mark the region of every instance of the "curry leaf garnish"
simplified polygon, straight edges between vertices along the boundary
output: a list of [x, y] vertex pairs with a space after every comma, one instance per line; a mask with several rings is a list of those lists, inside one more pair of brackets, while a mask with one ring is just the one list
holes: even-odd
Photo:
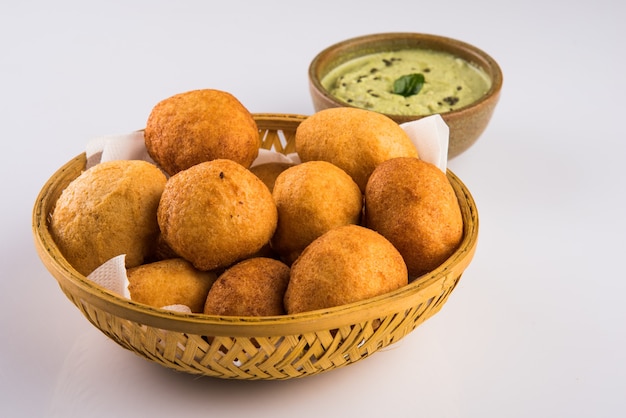
[[424, 74], [418, 73], [414, 73], [412, 74], [404, 75], [395, 80], [393, 87], [393, 93], [401, 95], [407, 97], [419, 93], [425, 82]]

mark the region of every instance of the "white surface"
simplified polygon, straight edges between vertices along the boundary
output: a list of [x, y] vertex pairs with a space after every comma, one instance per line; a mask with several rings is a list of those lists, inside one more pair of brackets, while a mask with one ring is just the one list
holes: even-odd
[[[590, 2], [502, 1], [490, 0], [427, 2], [384, 1], [318, 2], [194, 2], [178, 1], [43, 2], [14, 2], [0, 6], [0, 116], [2, 123], [2, 205], [0, 305], [0, 416], [93, 416], [418, 417], [618, 417], [626, 413], [626, 274], [624, 268], [626, 124], [624, 3], [608, 0]], [[427, 32], [459, 38], [483, 48], [501, 63], [505, 76], [501, 102], [487, 131], [476, 145], [448, 165], [473, 191], [482, 221], [476, 258], [441, 312], [396, 345], [350, 367], [309, 378], [284, 382], [232, 382], [177, 374], [142, 359], [114, 344], [88, 323], [60, 291], [35, 254], [31, 234], [31, 209], [40, 187], [57, 168], [82, 150], [89, 138], [141, 129], [153, 105], [171, 94], [208, 86], [232, 92], [253, 112], [311, 113], [306, 74], [309, 61], [324, 47], [352, 36], [383, 31]]]

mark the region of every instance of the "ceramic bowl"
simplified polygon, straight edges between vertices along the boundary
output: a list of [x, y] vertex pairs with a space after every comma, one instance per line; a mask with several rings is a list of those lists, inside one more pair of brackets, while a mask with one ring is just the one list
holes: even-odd
[[[463, 59], [483, 70], [491, 80], [491, 87], [482, 97], [470, 104], [455, 110], [440, 113], [450, 129], [448, 157], [452, 158], [462, 153], [475, 143], [488, 125], [499, 99], [503, 80], [502, 72], [497, 62], [485, 52], [474, 46], [459, 40], [436, 35], [416, 33], [382, 33], [362, 36], [342, 41], [326, 48], [315, 57], [310, 64], [308, 73], [310, 91], [315, 111], [333, 107], [353, 106], [336, 98], [323, 86], [321, 81], [331, 70], [348, 61], [372, 53], [410, 49], [425, 49], [446, 52]], [[399, 124], [425, 117], [417, 115], [400, 115], [386, 114]]]

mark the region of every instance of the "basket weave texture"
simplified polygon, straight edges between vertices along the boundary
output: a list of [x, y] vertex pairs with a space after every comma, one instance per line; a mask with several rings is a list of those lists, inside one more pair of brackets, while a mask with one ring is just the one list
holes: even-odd
[[[227, 379], [258, 380], [288, 379], [312, 375], [354, 363], [401, 339], [441, 309], [474, 255], [478, 232], [478, 214], [473, 198], [462, 182], [449, 170], [447, 175], [457, 195], [464, 222], [464, 237], [457, 251], [438, 268], [394, 292], [371, 299], [321, 311], [273, 317], [226, 317], [176, 313], [139, 304], [116, 295], [97, 285], [75, 271], [64, 258], [52, 239], [48, 229], [49, 216], [62, 190], [85, 169], [85, 155], [81, 154], [69, 161], [56, 172], [43, 187], [33, 208], [33, 231], [36, 249], [43, 263], [58, 283], [63, 292], [92, 324], [121, 346], [151, 361], [180, 372]], [[260, 147], [286, 153], [294, 152], [294, 131], [305, 116], [284, 114], [254, 114], [260, 133]]]

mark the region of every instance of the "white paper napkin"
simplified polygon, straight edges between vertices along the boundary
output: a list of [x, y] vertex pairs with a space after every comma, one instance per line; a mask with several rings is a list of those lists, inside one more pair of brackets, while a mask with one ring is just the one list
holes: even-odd
[[89, 279], [108, 290], [126, 298], [130, 299], [130, 296], [128, 288], [128, 280], [125, 265], [125, 253], [109, 260], [97, 268], [86, 277]]
[[150, 157], [145, 146], [144, 134], [143, 131], [136, 131], [127, 134], [102, 136], [91, 139], [88, 143], [85, 150], [87, 159], [86, 169], [100, 162], [119, 160], [143, 160], [154, 163]]
[[445, 173], [447, 168], [447, 161], [449, 138], [449, 127], [438, 113], [413, 121], [404, 123], [400, 125], [411, 139], [416, 147], [420, 159], [431, 163], [437, 166]]
[[[441, 115], [431, 115], [418, 120], [400, 124], [416, 147], [420, 158], [437, 166], [445, 173], [447, 165], [447, 156], [449, 136], [449, 129]], [[92, 139], [86, 146], [87, 168], [104, 161], [127, 159], [142, 160], [154, 163], [146, 150], [143, 131], [137, 131], [127, 134], [103, 136]], [[119, 255], [106, 262], [91, 273], [88, 278], [99, 285], [125, 298], [131, 299], [128, 287], [129, 283], [125, 266], [125, 255]], [[300, 163], [300, 157], [295, 153], [286, 155], [270, 150], [260, 149], [257, 159], [253, 162], [252, 166], [273, 162]], [[173, 311], [185, 313], [192, 313], [186, 305], [172, 305], [161, 308]]]
[[271, 150], [263, 149], [259, 149], [259, 153], [257, 157], [253, 162], [251, 166], [252, 167], [263, 164], [276, 162], [281, 163], [297, 164], [302, 163], [297, 153], [284, 154]]

